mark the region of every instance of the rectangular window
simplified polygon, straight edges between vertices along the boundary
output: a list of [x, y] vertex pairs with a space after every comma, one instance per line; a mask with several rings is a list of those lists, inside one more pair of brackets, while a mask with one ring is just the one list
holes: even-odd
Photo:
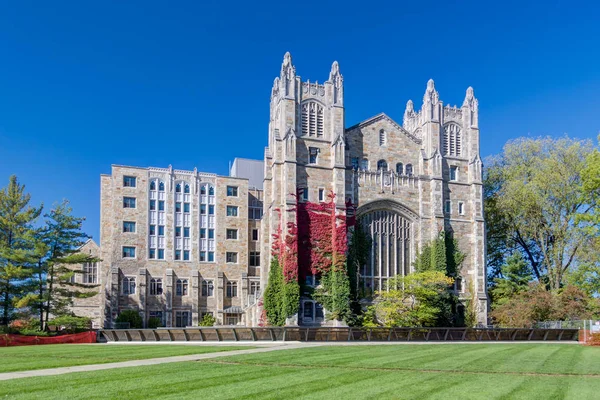
[[206, 213], [206, 208], [207, 210], [206, 204], [200, 204], [200, 214], [205, 215]]
[[444, 209], [445, 213], [450, 214], [451, 212], [451, 202], [450, 200], [446, 200]]
[[156, 249], [150, 248], [149, 251], [149, 259], [155, 259], [156, 257]]
[[200, 237], [201, 239], [205, 239], [206, 237], [206, 228], [201, 228], [200, 231]]
[[362, 159], [360, 163], [360, 168], [365, 171], [369, 169], [369, 163], [368, 159]]
[[189, 323], [189, 317], [190, 313], [187, 311], [176, 311], [175, 316], [176, 314], [175, 326], [178, 327], [186, 327]]
[[175, 236], [177, 237], [181, 237], [182, 230], [181, 227], [175, 227]]
[[234, 186], [227, 186], [227, 196], [232, 197], [237, 197], [238, 195], [238, 187]]
[[190, 228], [188, 227], [184, 227], [184, 236], [185, 238], [189, 238], [190, 236]]
[[189, 213], [190, 211], [190, 203], [184, 203], [184, 205], [183, 209], [184, 213]]
[[182, 203], [180, 202], [176, 202], [175, 205], [175, 212], [181, 212], [182, 210]]
[[450, 169], [450, 181], [457, 181], [458, 179], [458, 167], [456, 166], [451, 166]]
[[213, 205], [209, 205], [208, 208], [208, 214], [210, 215], [214, 215], [215, 213], [215, 206]]
[[252, 240], [254, 241], [258, 241], [259, 239], [259, 230], [257, 229], [253, 229], [252, 232]]
[[260, 266], [260, 252], [250, 252], [249, 257], [249, 265], [252, 266]]
[[156, 235], [156, 225], [150, 225], [149, 228], [149, 235], [152, 236]]
[[164, 249], [158, 249], [158, 259], [162, 259], [161, 260], [165, 258], [164, 255]]
[[151, 278], [150, 283], [150, 295], [156, 296], [161, 295], [162, 295], [163, 291], [162, 283], [162, 279]]
[[123, 208], [136, 208], [136, 198], [132, 197], [123, 197]]
[[226, 238], [232, 240], [237, 240], [238, 236], [238, 232], [237, 229], [227, 229], [226, 232]]
[[359, 167], [359, 158], [357, 157], [352, 157], [351, 160], [351, 167], [354, 169], [358, 169]]
[[229, 281], [226, 286], [226, 296], [229, 298], [237, 297], [237, 282], [233, 282]]
[[214, 262], [214, 252], [210, 251], [208, 253], [208, 262]]
[[262, 208], [254, 207], [250, 207], [249, 210], [249, 219], [254, 220], [260, 220], [262, 217]]
[[301, 192], [300, 195], [302, 200], [304, 201], [308, 201], [309, 199], [309, 192], [308, 188], [300, 188], [299, 191]]
[[136, 283], [135, 282], [135, 277], [124, 277], [122, 281], [122, 291], [123, 295], [131, 295], [135, 294]]
[[98, 283], [97, 282], [97, 263], [93, 262], [91, 263], [84, 263], [83, 266], [83, 283], [92, 284]]
[[231, 216], [236, 217], [238, 216], [238, 207], [236, 206], [232, 206], [228, 205], [226, 211], [227, 209], [227, 216]]
[[464, 209], [464, 204], [463, 202], [459, 202], [458, 205], [458, 210], [460, 215], [464, 215], [465, 214]]
[[208, 238], [210, 239], [214, 239], [214, 229], [209, 229], [208, 232]]
[[203, 281], [202, 284], [202, 296], [205, 297], [211, 297], [213, 296], [214, 288], [213, 281], [209, 280], [207, 281]]
[[135, 247], [128, 246], [124, 246], [122, 249], [122, 254], [123, 258], [135, 258]]
[[123, 232], [130, 233], [135, 233], [136, 231], [136, 222], [128, 221], [124, 221], [123, 224]]
[[309, 147], [309, 164], [317, 164], [318, 160], [319, 149], [314, 147]]
[[165, 232], [165, 226], [163, 225], [159, 225], [158, 228], [158, 235], [160, 236], [164, 236]]
[[237, 263], [237, 255], [239, 255], [235, 252], [226, 252], [226, 262], [229, 263]]
[[188, 250], [184, 250], [183, 255], [183, 260], [185, 261], [189, 261], [190, 259], [190, 251]]
[[319, 188], [318, 193], [319, 202], [323, 202], [324, 200], [324, 190], [323, 188]]
[[181, 250], [175, 250], [175, 260], [181, 260]]
[[201, 251], [200, 254], [200, 260], [201, 262], [205, 262], [206, 260], [206, 253], [205, 251]]
[[123, 186], [126, 187], [136, 187], [136, 177], [130, 176], [124, 176], [123, 179]]
[[150, 200], [149, 207], [150, 211], [155, 211], [156, 209], [156, 200]]
[[162, 200], [158, 202], [158, 207], [159, 211], [164, 211], [165, 209], [165, 201], [162, 201]]

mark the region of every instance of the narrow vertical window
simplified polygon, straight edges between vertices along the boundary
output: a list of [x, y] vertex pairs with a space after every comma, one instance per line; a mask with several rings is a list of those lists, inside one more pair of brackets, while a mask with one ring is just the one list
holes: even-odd
[[319, 202], [323, 202], [325, 197], [324, 194], [325, 189], [323, 188], [319, 188], [318, 193], [318, 198]]

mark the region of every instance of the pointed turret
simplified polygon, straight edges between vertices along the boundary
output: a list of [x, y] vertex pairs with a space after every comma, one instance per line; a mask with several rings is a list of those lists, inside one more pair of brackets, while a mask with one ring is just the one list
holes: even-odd
[[333, 86], [333, 105], [343, 105], [343, 77], [340, 72], [338, 61], [334, 61], [332, 65], [330, 73], [328, 82], [330, 82]]
[[475, 97], [473, 88], [469, 87], [466, 91], [466, 95], [462, 106], [463, 110], [463, 116], [466, 117], [468, 125], [475, 128], [479, 127], [478, 126], [478, 101]]
[[295, 67], [292, 62], [292, 58], [290, 52], [286, 52], [284, 56], [281, 68], [280, 77], [281, 85], [283, 89], [282, 92], [285, 97], [292, 96], [294, 95], [294, 86], [296, 78], [296, 71]]

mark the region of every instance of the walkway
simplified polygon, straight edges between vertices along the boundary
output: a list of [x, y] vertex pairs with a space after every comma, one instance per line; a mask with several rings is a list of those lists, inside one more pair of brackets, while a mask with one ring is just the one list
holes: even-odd
[[301, 347], [306, 347], [319, 346], [323, 344], [289, 343], [271, 344], [265, 346], [244, 350], [238, 350], [199, 354], [158, 358], [139, 360], [134, 360], [112, 363], [85, 365], [35, 370], [0, 373], [0, 381], [19, 378], [59, 375], [76, 372], [82, 372], [95, 371], [118, 368], [135, 367], [161, 364], [166, 363], [193, 361], [239, 355], [267, 352], [280, 350], [295, 349]]

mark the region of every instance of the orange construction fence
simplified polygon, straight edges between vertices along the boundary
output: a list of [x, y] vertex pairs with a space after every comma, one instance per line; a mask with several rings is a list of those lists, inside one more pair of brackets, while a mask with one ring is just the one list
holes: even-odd
[[48, 337], [40, 336], [28, 336], [13, 334], [0, 334], [0, 347], [33, 345], [56, 344], [62, 344], [75, 343], [79, 344], [86, 343], [96, 343], [96, 331], [89, 331], [80, 333]]

